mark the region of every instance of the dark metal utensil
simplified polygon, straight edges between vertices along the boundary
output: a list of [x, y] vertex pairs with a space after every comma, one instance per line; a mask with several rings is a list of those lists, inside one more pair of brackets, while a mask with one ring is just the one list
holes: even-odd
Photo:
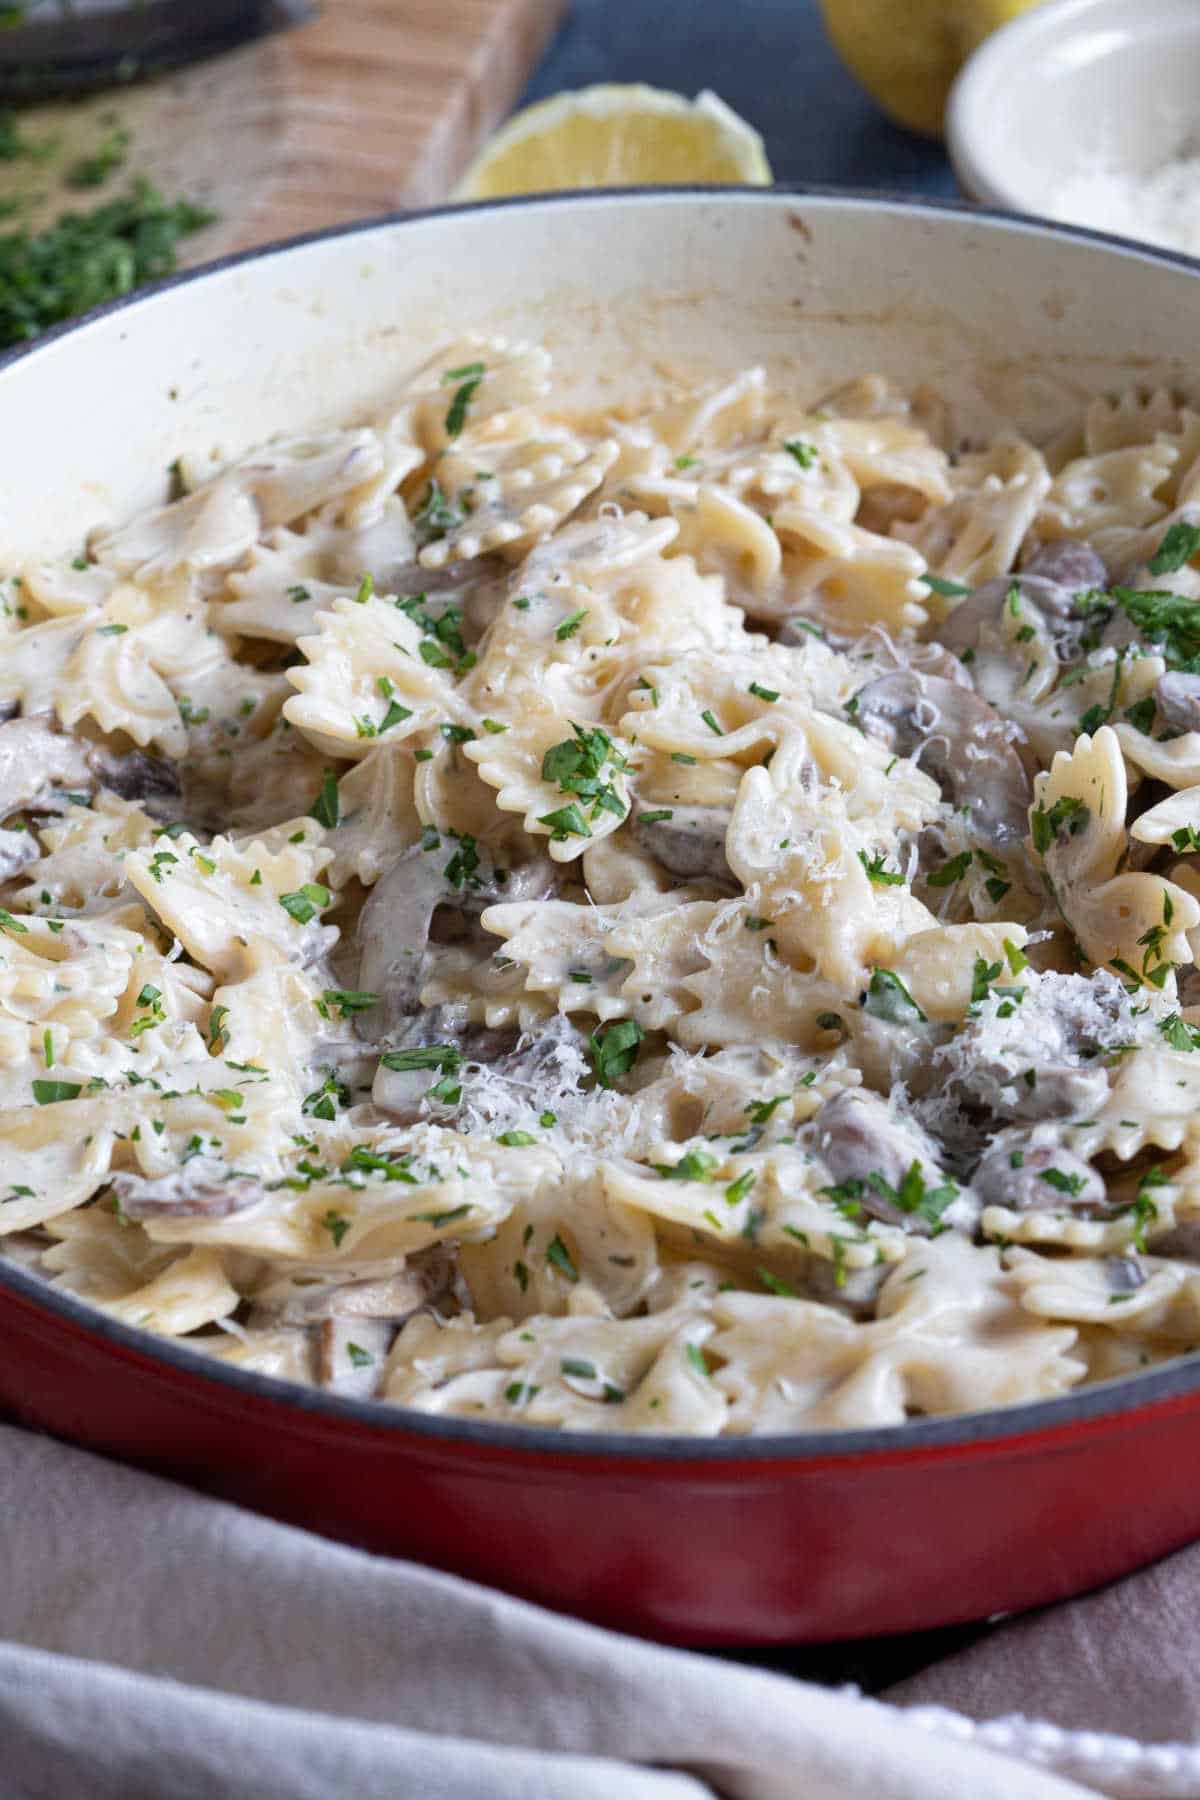
[[109, 87], [223, 51], [304, 21], [317, 10], [306, 0], [155, 0], [32, 0], [32, 4], [0, 8], [0, 100], [40, 99]]

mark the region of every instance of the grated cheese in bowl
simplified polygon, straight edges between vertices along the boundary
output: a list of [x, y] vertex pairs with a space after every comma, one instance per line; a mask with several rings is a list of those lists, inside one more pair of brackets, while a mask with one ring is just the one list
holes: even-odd
[[1200, 141], [1193, 136], [1173, 155], [1145, 173], [1119, 166], [1107, 157], [1097, 156], [1077, 165], [1053, 191], [1048, 209], [1051, 217], [1200, 257]]

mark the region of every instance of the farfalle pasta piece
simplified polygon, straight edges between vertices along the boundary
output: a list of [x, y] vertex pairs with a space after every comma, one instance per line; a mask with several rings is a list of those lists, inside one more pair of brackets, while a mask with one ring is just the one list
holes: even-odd
[[[243, 1210], [213, 1218], [155, 1218], [145, 1227], [157, 1241], [236, 1249], [263, 1256], [304, 1261], [318, 1268], [413, 1255], [436, 1244], [490, 1233], [555, 1165], [549, 1153], [533, 1147], [517, 1150], [467, 1139], [452, 1131], [427, 1126], [405, 1135], [377, 1127], [349, 1138], [340, 1132], [315, 1176], [302, 1170], [293, 1184]], [[295, 1159], [310, 1164], [311, 1153]]]
[[846, 998], [863, 990], [871, 965], [888, 965], [897, 946], [907, 937], [937, 922], [903, 884], [872, 882], [868, 873], [866, 839], [850, 823], [835, 796], [785, 787], [785, 774], [773, 760], [770, 770], [751, 768], [742, 779], [727, 838], [727, 857], [734, 873], [755, 900], [756, 911], [771, 922], [771, 932], [785, 959], [795, 966], [812, 968]]
[[594, 1167], [590, 1157], [573, 1156], [573, 1167], [560, 1165], [518, 1203], [489, 1240], [463, 1246], [459, 1259], [476, 1313], [491, 1318], [504, 1316], [520, 1321], [537, 1314], [562, 1314], [582, 1289], [615, 1317], [626, 1317], [641, 1306], [661, 1270], [656, 1235], [647, 1214], [610, 1195], [602, 1167]]
[[129, 1130], [135, 1110], [126, 1096], [86, 1095], [80, 1094], [23, 1106], [0, 1108], [0, 1236], [31, 1229], [88, 1201], [107, 1178], [118, 1133]]
[[766, 1265], [769, 1287], [788, 1288], [788, 1276], [801, 1281], [808, 1257], [817, 1257], [843, 1269], [860, 1269], [900, 1261], [908, 1243], [902, 1231], [861, 1218], [852, 1219], [820, 1190], [825, 1177], [813, 1159], [783, 1149], [757, 1154], [742, 1154], [737, 1143], [728, 1151], [708, 1140], [658, 1145], [651, 1169], [611, 1161], [600, 1168], [609, 1200], [713, 1240], [709, 1247], [743, 1265], [749, 1279]]
[[1057, 754], [1049, 773], [1038, 778], [1031, 824], [1034, 850], [1041, 858], [1058, 905], [1089, 959], [1160, 987], [1170, 965], [1193, 960], [1186, 934], [1200, 924], [1200, 905], [1179, 886], [1148, 873], [1116, 873], [1126, 847], [1127, 782], [1120, 743], [1112, 729], [1103, 725], [1093, 737], [1081, 736], [1073, 752]]
[[696, 942], [714, 918], [716, 902], [690, 899], [686, 889], [670, 894], [642, 893], [616, 906], [587, 906], [554, 900], [493, 906], [483, 914], [482, 924], [504, 941], [504, 956], [526, 969], [525, 988], [552, 1000], [560, 1012], [588, 1011], [603, 1020], [630, 1015], [650, 1030], [668, 1027], [689, 1004], [678, 983], [701, 964]]
[[97, 899], [116, 900], [125, 880], [124, 859], [127, 852], [145, 844], [160, 833], [162, 825], [133, 803], [103, 790], [90, 807], [71, 807], [58, 821], [43, 823], [37, 835], [41, 854], [22, 871], [22, 885], [17, 891], [17, 901], [29, 907], [36, 905], [59, 912], [90, 909]]
[[1023, 1310], [995, 1249], [977, 1248], [952, 1232], [914, 1246], [880, 1291], [875, 1322], [856, 1328], [843, 1313], [817, 1303], [735, 1293], [719, 1295], [712, 1305], [718, 1328], [706, 1342], [706, 1354], [718, 1363], [714, 1379], [730, 1397], [730, 1431], [743, 1433], [896, 1423], [915, 1412], [935, 1415], [1059, 1394], [1083, 1378], [1084, 1364], [1071, 1356], [1075, 1330], [1031, 1319]]
[[1007, 1253], [1021, 1307], [1037, 1317], [1076, 1324], [1099, 1325], [1116, 1332], [1150, 1336], [1179, 1344], [1193, 1343], [1200, 1328], [1200, 1272], [1149, 1256], [1132, 1266], [1123, 1258], [1116, 1263], [1088, 1257], [1045, 1259], [1019, 1248]]
[[750, 608], [755, 616], [782, 617], [797, 610], [838, 634], [856, 636], [877, 625], [896, 633], [922, 626], [929, 616], [924, 603], [929, 590], [920, 583], [927, 566], [919, 550], [893, 537], [884, 537], [859, 525], [834, 522], [793, 502], [785, 502], [773, 516], [774, 528], [785, 544], [781, 581], [771, 600]]
[[551, 389], [552, 358], [543, 345], [469, 332], [429, 360], [405, 385], [402, 410], [395, 417], [404, 419], [413, 436], [430, 455], [442, 451], [466, 431], [472, 435], [496, 422], [504, 427], [512, 414], [525, 419], [530, 409], [547, 396]]
[[445, 451], [436, 474], [414, 512], [414, 523], [426, 539], [418, 558], [424, 567], [435, 569], [500, 550], [510, 554], [550, 535], [598, 489], [617, 458], [618, 446], [609, 439], [586, 441], [564, 428], [547, 426], [534, 438], [523, 432], [509, 440], [478, 434], [467, 443]]
[[481, 780], [496, 791], [496, 805], [504, 812], [522, 815], [523, 828], [531, 837], [548, 839], [549, 855], [563, 864], [579, 857], [588, 845], [618, 829], [629, 812], [630, 743], [598, 726], [567, 718], [545, 692], [530, 684], [512, 688], [508, 697], [513, 723], [501, 732], [488, 732], [464, 746], [464, 756], [477, 767]]
[[1157, 739], [1139, 730], [1131, 723], [1118, 719], [1113, 726], [1122, 751], [1130, 763], [1144, 774], [1179, 791], [1200, 786], [1200, 732], [1192, 731], [1168, 739]]
[[896, 523], [895, 534], [912, 544], [940, 574], [972, 587], [1005, 573], [1014, 563], [1019, 547], [1050, 491], [1051, 478], [1042, 455], [1023, 439], [1001, 436], [988, 450], [966, 454], [950, 472], [955, 496], [943, 506], [930, 508], [915, 524]]
[[239, 980], [265, 964], [312, 961], [331, 942], [331, 932], [320, 924], [320, 914], [330, 905], [331, 893], [319, 878], [330, 857], [319, 826], [312, 820], [299, 820], [293, 833], [284, 828], [276, 844], [255, 838], [238, 845], [221, 836], [202, 846], [188, 833], [156, 839], [152, 848], [130, 852], [125, 860], [128, 881], [184, 945], [192, 957], [221, 980]]
[[424, 736], [442, 725], [461, 726], [466, 710], [454, 683], [454, 657], [437, 638], [424, 633], [420, 624], [396, 602], [365, 593], [359, 598], [341, 598], [315, 619], [316, 634], [298, 640], [308, 664], [288, 671], [297, 692], [284, 706], [284, 715], [320, 749], [335, 756], [354, 758], [366, 756], [381, 736], [393, 744]]
[[1102, 534], [1115, 528], [1123, 532], [1148, 525], [1169, 510], [1161, 493], [1177, 462], [1178, 450], [1169, 443], [1161, 442], [1139, 444], [1070, 462], [1057, 474], [1046, 495], [1035, 526], [1041, 537], [1071, 536], [1099, 542]]
[[97, 1207], [53, 1222], [47, 1227], [55, 1243], [45, 1254], [44, 1264], [55, 1286], [90, 1301], [119, 1322], [174, 1337], [194, 1332], [234, 1313], [242, 1298], [228, 1279], [221, 1256], [212, 1250], [195, 1250], [181, 1255], [158, 1247], [114, 1213]]
[[1138, 1047], [1120, 1055], [1111, 1078], [1111, 1095], [1095, 1117], [1068, 1129], [1067, 1142], [1075, 1152], [1088, 1160], [1105, 1151], [1127, 1162], [1149, 1148], [1173, 1152], [1186, 1145], [1200, 1144], [1200, 1123], [1196, 1120], [1200, 1102], [1200, 1057], [1193, 1052], [1175, 1052], [1163, 1041]]

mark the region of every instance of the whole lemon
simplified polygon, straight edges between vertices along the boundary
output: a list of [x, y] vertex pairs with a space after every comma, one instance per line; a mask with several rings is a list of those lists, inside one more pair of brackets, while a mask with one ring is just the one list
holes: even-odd
[[843, 61], [891, 119], [913, 131], [940, 138], [945, 105], [953, 80], [971, 52], [994, 30], [1036, 5], [1040, 0], [821, 0], [827, 31]]

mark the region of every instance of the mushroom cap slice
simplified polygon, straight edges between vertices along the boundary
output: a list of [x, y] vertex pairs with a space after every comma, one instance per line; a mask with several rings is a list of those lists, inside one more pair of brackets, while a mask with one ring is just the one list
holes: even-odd
[[938, 781], [948, 802], [957, 810], [968, 809], [972, 831], [990, 845], [1006, 846], [1025, 838], [1032, 790], [1026, 771], [1012, 743], [1010, 726], [972, 690], [937, 676], [926, 676], [898, 669], [869, 684], [859, 692], [855, 715], [865, 731], [888, 743], [900, 756], [920, 755], [921, 765]]

